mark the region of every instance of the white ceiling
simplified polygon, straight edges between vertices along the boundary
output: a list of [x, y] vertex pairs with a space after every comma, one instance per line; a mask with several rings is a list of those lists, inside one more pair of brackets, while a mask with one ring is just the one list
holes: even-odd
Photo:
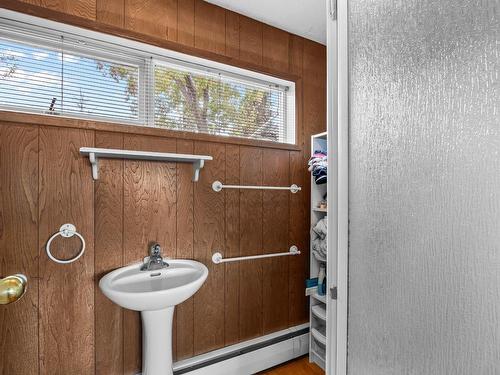
[[326, 45], [326, 4], [325, 0], [204, 0], [206, 1], [252, 18], [273, 26], [318, 42]]

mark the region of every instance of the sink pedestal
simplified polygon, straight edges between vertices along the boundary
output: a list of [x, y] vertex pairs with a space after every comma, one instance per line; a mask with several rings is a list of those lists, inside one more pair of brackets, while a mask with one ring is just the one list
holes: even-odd
[[157, 270], [144, 271], [144, 263], [136, 263], [128, 266], [122, 267], [110, 272], [100, 279], [99, 286], [105, 296], [123, 308], [141, 312], [143, 332], [143, 354], [142, 375], [172, 375], [172, 328], [174, 310], [175, 306], [185, 301], [196, 293], [207, 279], [209, 269], [203, 264], [194, 260], [168, 259], [168, 266]]
[[143, 334], [142, 333], [143, 356], [142, 375], [173, 375], [172, 364], [172, 326], [174, 310], [174, 306], [160, 310], [148, 311], [141, 311]]

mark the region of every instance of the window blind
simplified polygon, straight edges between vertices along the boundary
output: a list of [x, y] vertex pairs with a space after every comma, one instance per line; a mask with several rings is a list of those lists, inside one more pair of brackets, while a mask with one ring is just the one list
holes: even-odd
[[130, 63], [117, 62], [98, 54], [99, 48], [95, 45], [76, 47], [71, 40], [66, 41], [64, 36], [48, 38], [42, 44], [39, 35], [27, 34], [23, 39], [17, 32], [9, 37], [0, 36], [0, 103], [2, 107], [28, 109], [46, 114], [61, 115], [75, 115], [81, 117], [139, 121], [138, 95], [139, 75], [139, 65]]
[[170, 65], [154, 64], [154, 86], [155, 124], [160, 127], [164, 127], [172, 129], [197, 132], [222, 136], [231, 136], [262, 139], [279, 142], [285, 142], [287, 137], [286, 118], [286, 88], [275, 85], [258, 83], [228, 75], [223, 72], [200, 71], [193, 68], [185, 69]]
[[143, 50], [123, 44], [109, 42], [109, 36], [101, 40], [25, 24], [18, 24], [0, 19], [0, 109], [102, 120], [227, 137], [239, 137], [277, 142], [294, 143], [294, 96], [290, 92], [288, 86], [261, 79], [262, 75], [236, 68], [226, 70], [213, 67], [218, 63], [199, 64], [200, 58], [195, 62], [179, 59], [179, 53], [175, 58], [157, 52], [151, 53], [145, 44]]

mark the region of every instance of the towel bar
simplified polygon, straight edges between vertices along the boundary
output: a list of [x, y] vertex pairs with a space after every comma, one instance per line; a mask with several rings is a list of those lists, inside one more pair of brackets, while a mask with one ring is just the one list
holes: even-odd
[[217, 264], [229, 262], [233, 262], [243, 260], [259, 259], [264, 258], [284, 256], [294, 255], [298, 255], [301, 253], [295, 245], [294, 245], [290, 247], [288, 252], [277, 253], [273, 253], [258, 255], [229, 258], [224, 259], [221, 253], [217, 252], [213, 254], [212, 259], [213, 263]]
[[218, 181], [214, 181], [212, 185], [212, 189], [217, 192], [221, 192], [220, 191], [225, 188], [236, 189], [242, 189], [265, 190], [288, 190], [292, 193], [296, 193], [301, 190], [301, 187], [297, 186], [295, 183], [290, 186], [283, 187], [275, 186], [255, 186], [233, 185], [225, 185], [221, 183], [223, 182]]

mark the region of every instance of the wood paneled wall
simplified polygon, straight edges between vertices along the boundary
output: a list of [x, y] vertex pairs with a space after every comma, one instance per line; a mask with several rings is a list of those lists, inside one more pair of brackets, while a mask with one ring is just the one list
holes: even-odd
[[[308, 274], [309, 179], [305, 163], [309, 153], [309, 135], [325, 129], [326, 105], [326, 54], [323, 46], [199, 0], [30, 0], [29, 4], [6, 0], [0, 6], [74, 24], [113, 32], [123, 30], [157, 38], [229, 58], [236, 65], [255, 64], [265, 70], [296, 76], [298, 149], [261, 147], [194, 137], [179, 137], [138, 129], [134, 132], [100, 126], [84, 121], [65, 122], [52, 119], [47, 123], [43, 117], [0, 113], [0, 274], [25, 273], [29, 278], [28, 294], [20, 301], [0, 308], [0, 374], [18, 375], [39, 374], [134, 374], [141, 369], [141, 335], [139, 314], [119, 308], [104, 297], [97, 286], [101, 276], [113, 269], [142, 259], [151, 240], [160, 241], [167, 256], [200, 260], [209, 267], [209, 276], [201, 291], [176, 309], [174, 324], [174, 355], [178, 360], [308, 321], [307, 301], [304, 295], [304, 280]], [[206, 163], [199, 182], [191, 183], [191, 166], [182, 164], [115, 160], [101, 160], [100, 180], [92, 182], [88, 160], [80, 156], [78, 148], [89, 146], [213, 155], [214, 160]], [[72, 265], [58, 265], [47, 259], [44, 247], [49, 236], [65, 222], [73, 222], [88, 242], [85, 255]], [[294, 243], [304, 252], [299, 256], [213, 266], [210, 254], [220, 248], [226, 257], [282, 251]], [[229, 183], [277, 185], [298, 184], [304, 188], [299, 194], [230, 190], [215, 194], [210, 187], [214, 179]], [[70, 239], [54, 242], [56, 256], [73, 256], [78, 243]]]

